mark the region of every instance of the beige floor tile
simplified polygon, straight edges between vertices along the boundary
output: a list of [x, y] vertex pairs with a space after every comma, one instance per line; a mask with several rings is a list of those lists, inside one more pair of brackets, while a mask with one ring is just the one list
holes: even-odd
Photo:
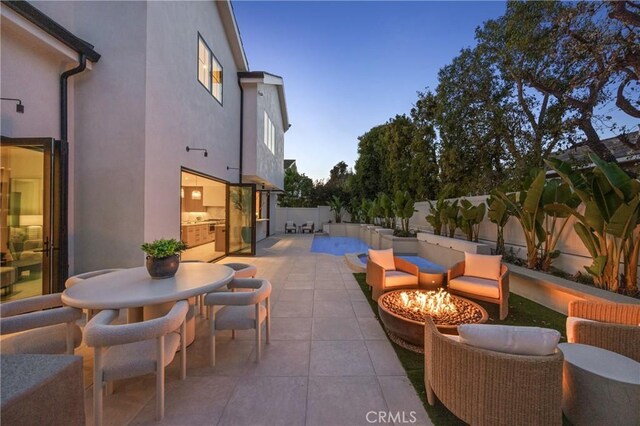
[[314, 296], [314, 290], [310, 289], [283, 289], [280, 294], [279, 301], [306, 301], [313, 300]]
[[359, 318], [375, 318], [374, 312], [372, 311], [371, 307], [367, 301], [353, 301], [352, 303], [355, 314]]
[[311, 340], [312, 324], [312, 318], [287, 318], [285, 317], [281, 318], [273, 317], [271, 320], [271, 331], [272, 333], [271, 340]]
[[[261, 362], [257, 363], [253, 363], [248, 372], [249, 375], [266, 376], [307, 376], [309, 371], [310, 345], [310, 341], [279, 340], [263, 346]], [[255, 360], [255, 350], [250, 357], [251, 362]]]
[[349, 297], [350, 301], [367, 301], [366, 297], [363, 292], [359, 289], [349, 289], [347, 290]]
[[358, 324], [354, 318], [313, 318], [312, 340], [362, 340], [363, 337]]
[[350, 301], [348, 299], [344, 300], [314, 300], [313, 305], [313, 314], [314, 318], [328, 317], [353, 318], [355, 319], [355, 314]]
[[304, 301], [281, 301], [276, 302], [273, 310], [272, 317], [278, 318], [287, 317], [298, 317], [303, 318], [312, 316], [313, 306], [314, 302], [310, 300]]
[[[373, 423], [367, 418], [367, 413], [387, 412], [387, 406], [376, 378], [372, 377], [309, 377], [309, 391], [306, 426], [348, 426], [369, 425]], [[375, 418], [375, 414], [369, 414], [371, 420]]]
[[363, 335], [364, 339], [369, 340], [387, 340], [387, 337], [382, 327], [379, 322], [376, 318], [358, 318], [360, 329]]
[[286, 290], [297, 289], [314, 289], [316, 284], [314, 280], [298, 280], [294, 281], [286, 281], [283, 288]]
[[359, 376], [374, 375], [375, 373], [366, 348], [364, 341], [312, 341], [311, 348], [310, 376]]
[[336, 289], [344, 289], [346, 288], [344, 283], [340, 280], [331, 280], [329, 281], [316, 281], [315, 284], [314, 288], [317, 289], [333, 290]]
[[341, 301], [349, 299], [349, 295], [346, 290], [342, 289], [320, 289], [316, 288], [314, 292], [314, 300], [319, 301]]
[[[406, 423], [412, 423], [418, 425], [430, 426], [432, 423], [425, 410], [423, 405], [409, 380], [405, 375], [400, 376], [379, 376], [378, 381], [390, 413], [399, 413], [401, 420], [403, 417]], [[402, 422], [398, 422], [395, 424], [402, 424]]]
[[307, 377], [244, 377], [238, 383], [226, 407], [218, 425], [223, 426], [278, 425], [303, 425], [305, 420], [307, 389], [308, 381]]
[[367, 340], [366, 345], [372, 362], [377, 375], [404, 375], [405, 372], [393, 348], [388, 340]]

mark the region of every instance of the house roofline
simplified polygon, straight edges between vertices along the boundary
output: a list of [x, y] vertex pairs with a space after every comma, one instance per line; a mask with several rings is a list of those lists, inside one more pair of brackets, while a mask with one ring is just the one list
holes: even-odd
[[230, 45], [235, 64], [240, 72], [249, 71], [249, 66], [240, 33], [235, 16], [232, 4], [230, 0], [217, 0], [215, 2], [219, 11], [227, 38]]
[[283, 123], [283, 128], [285, 133], [291, 126], [289, 119], [286, 103], [286, 98], [284, 88], [284, 82], [283, 77], [263, 71], [249, 71], [247, 72], [239, 72], [238, 74], [241, 84], [258, 84], [258, 83], [271, 85], [275, 86], [278, 92]]
[[6, 6], [70, 48], [80, 53], [85, 55], [88, 60], [95, 63], [100, 59], [101, 55], [94, 50], [94, 46], [76, 36], [72, 33], [35, 7], [26, 1], [12, 1], [2, 0], [2, 4]]

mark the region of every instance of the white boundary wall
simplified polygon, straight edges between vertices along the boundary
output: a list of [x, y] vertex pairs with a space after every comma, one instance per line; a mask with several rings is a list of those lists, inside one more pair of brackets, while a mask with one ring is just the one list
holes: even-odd
[[[586, 274], [584, 267], [592, 263], [591, 257], [573, 228], [575, 219], [571, 216], [556, 247], [562, 254], [554, 260], [552, 265], [572, 275], [579, 271]], [[526, 260], [526, 245], [521, 226], [515, 218], [511, 217], [504, 229], [505, 246], [507, 251], [513, 249], [515, 255]], [[429, 204], [425, 201], [416, 203], [415, 207], [416, 211], [410, 221], [410, 228], [433, 233], [433, 227], [425, 220], [430, 210]], [[480, 225], [479, 241], [487, 244], [494, 250], [497, 237], [497, 226], [489, 220], [485, 213], [485, 218]], [[482, 196], [464, 197], [473, 204], [477, 205], [487, 200], [487, 194]], [[455, 238], [466, 239], [465, 235], [458, 228]]]
[[[287, 221], [293, 221], [298, 227], [308, 221], [314, 221], [316, 231], [321, 230], [323, 224], [334, 220], [334, 215], [329, 206], [319, 206], [314, 208], [276, 207], [275, 212], [275, 219], [276, 223], [275, 232], [285, 232], [285, 225]], [[343, 211], [342, 220], [346, 221], [350, 220], [350, 216], [348, 213]]]

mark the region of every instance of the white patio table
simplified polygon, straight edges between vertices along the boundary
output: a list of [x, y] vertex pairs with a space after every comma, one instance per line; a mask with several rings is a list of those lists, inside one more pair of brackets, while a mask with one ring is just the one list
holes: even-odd
[[[165, 310], [162, 305], [180, 300], [184, 300], [219, 289], [231, 282], [234, 276], [234, 270], [224, 265], [205, 263], [181, 263], [175, 277], [163, 279], [152, 279], [145, 267], [125, 269], [87, 279], [65, 290], [62, 295], [62, 302], [72, 307], [97, 310], [128, 308], [128, 322], [140, 321], [145, 317], [151, 317], [163, 314], [158, 310]], [[192, 316], [188, 325], [188, 333], [187, 340], [189, 344], [193, 341], [195, 323]], [[145, 313], [145, 306], [152, 314]]]

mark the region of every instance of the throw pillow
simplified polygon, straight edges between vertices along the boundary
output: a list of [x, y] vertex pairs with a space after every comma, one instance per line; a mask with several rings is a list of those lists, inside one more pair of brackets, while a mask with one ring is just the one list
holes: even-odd
[[497, 280], [500, 275], [501, 262], [502, 256], [500, 255], [496, 256], [475, 254], [465, 252], [465, 270], [464, 275], [493, 280]]
[[561, 336], [557, 330], [535, 327], [496, 325], [465, 324], [458, 327], [458, 332], [460, 336], [460, 342], [476, 347], [506, 353], [524, 355], [549, 355], [554, 353]]

